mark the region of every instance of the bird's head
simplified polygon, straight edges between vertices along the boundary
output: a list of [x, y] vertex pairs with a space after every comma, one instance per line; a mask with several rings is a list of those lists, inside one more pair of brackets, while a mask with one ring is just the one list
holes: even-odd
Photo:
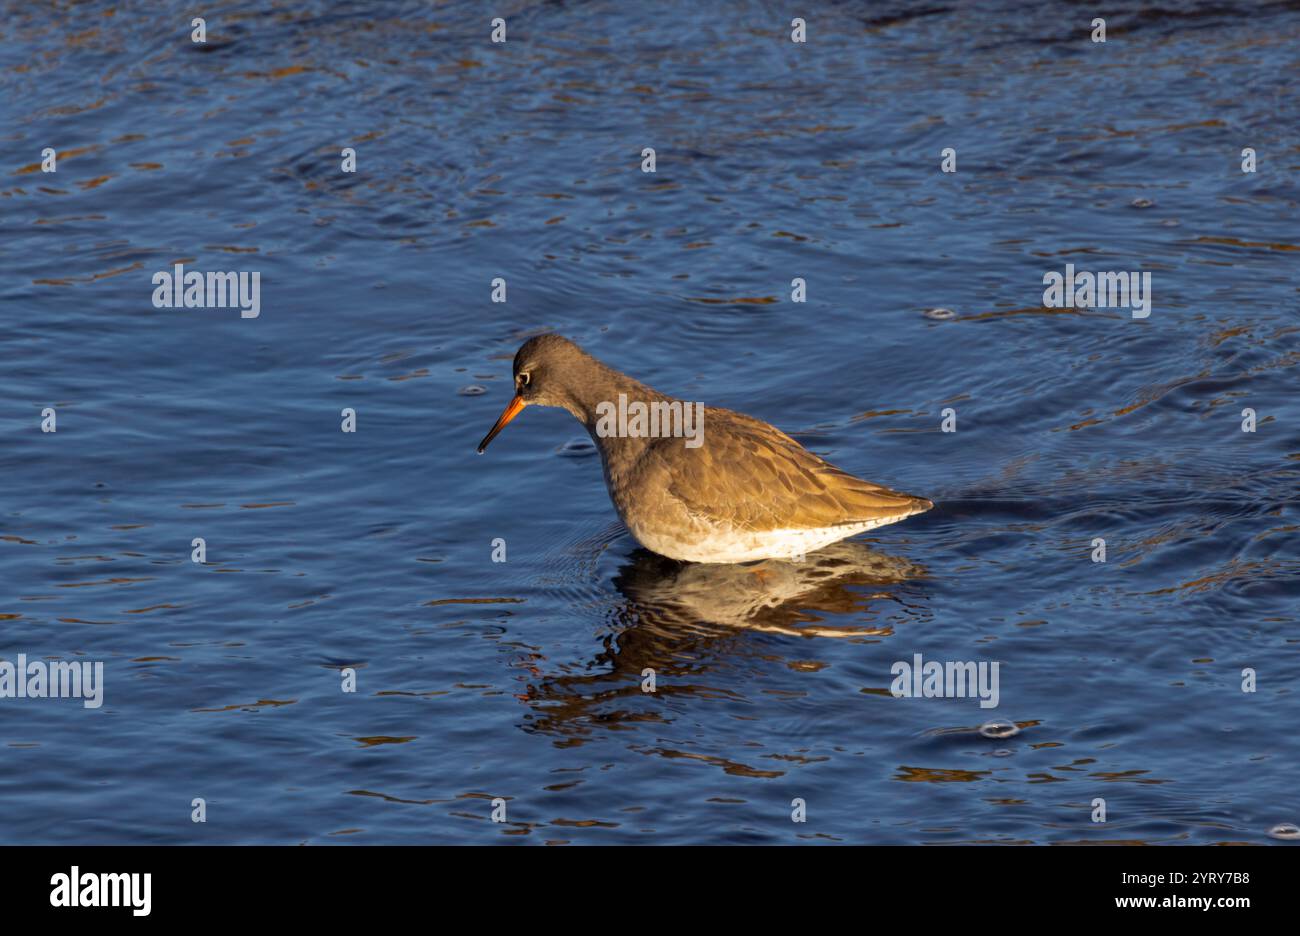
[[513, 364], [514, 396], [476, 450], [481, 454], [496, 435], [528, 405], [564, 407], [582, 419], [581, 395], [579, 391], [594, 368], [601, 366], [573, 342], [559, 335], [547, 334], [534, 337], [525, 342], [516, 353]]

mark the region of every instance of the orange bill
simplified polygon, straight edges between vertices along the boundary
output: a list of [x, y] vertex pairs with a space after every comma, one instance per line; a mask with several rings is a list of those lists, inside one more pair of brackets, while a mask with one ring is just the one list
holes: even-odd
[[480, 443], [477, 449], [478, 454], [482, 454], [490, 443], [502, 429], [518, 415], [527, 404], [521, 395], [516, 395], [507, 406], [492, 428]]

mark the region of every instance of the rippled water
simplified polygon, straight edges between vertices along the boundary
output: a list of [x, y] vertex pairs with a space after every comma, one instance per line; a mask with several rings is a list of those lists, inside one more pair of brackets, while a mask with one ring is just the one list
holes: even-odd
[[[806, 11], [809, 42], [792, 44], [784, 5], [475, 3], [206, 5], [208, 44], [190, 42], [191, 4], [4, 4], [0, 107], [0, 404], [0, 655], [105, 661], [105, 702], [0, 700], [0, 784], [6, 842], [1255, 842], [1300, 813], [1295, 784], [1300, 643], [1296, 495], [1300, 472], [1298, 4], [1163, 3], [1158, 12], [1111, 16], [1105, 45], [1091, 43], [1088, 4], [840, 3]], [[531, 408], [480, 458], [473, 447], [509, 397], [511, 355], [523, 337], [549, 328], [662, 390], [766, 418], [845, 469], [936, 501], [936, 509], [791, 566], [687, 567], [642, 551], [616, 523], [592, 448], [567, 413]], [[1153, 313], [1042, 308], [1042, 276], [1070, 261], [1083, 270], [1152, 271]], [[261, 271], [261, 314], [153, 307], [151, 276], [179, 261], [193, 269]], [[890, 697], [892, 663], [926, 659], [1000, 662], [1000, 705]], [[977, 731], [994, 718], [1021, 729], [1005, 739]], [[39, 171], [45, 146], [61, 153], [55, 175]], [[488, 41], [495, 15], [509, 23], [505, 45]], [[356, 148], [358, 172], [340, 172], [341, 147]], [[790, 302], [792, 278], [807, 279], [808, 302]], [[495, 797], [508, 800], [508, 823], [489, 821]], [[938, 171], [943, 148], [956, 149], [957, 173]], [[1242, 148], [1257, 150], [1258, 173], [1241, 172]], [[190, 562], [194, 537], [207, 541], [207, 565]], [[491, 303], [492, 278], [508, 282], [508, 302]], [[357, 433], [340, 432], [342, 408], [356, 410]], [[340, 691], [342, 668], [356, 669], [357, 693]], [[639, 171], [645, 146], [656, 148], [657, 172]]]

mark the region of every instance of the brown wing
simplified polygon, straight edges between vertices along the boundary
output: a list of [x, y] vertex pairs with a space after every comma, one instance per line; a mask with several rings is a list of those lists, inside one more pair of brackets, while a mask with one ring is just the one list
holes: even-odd
[[784, 433], [763, 422], [732, 411], [710, 407], [705, 409], [703, 445], [695, 449], [683, 449], [681, 439], [660, 439], [647, 454], [647, 460], [661, 460], [671, 446], [674, 450], [672, 467], [661, 461], [650, 471], [665, 480], [668, 493], [686, 505], [690, 512], [745, 529], [814, 529], [876, 520], [891, 521], [930, 509], [931, 503], [849, 475], [808, 451]]

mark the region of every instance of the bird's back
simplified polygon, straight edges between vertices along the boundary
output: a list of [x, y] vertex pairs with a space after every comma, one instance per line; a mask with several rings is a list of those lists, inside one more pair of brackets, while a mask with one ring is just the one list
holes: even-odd
[[715, 407], [705, 407], [703, 442], [698, 448], [687, 448], [681, 438], [659, 437], [643, 447], [635, 474], [638, 485], [660, 487], [691, 513], [723, 525], [751, 531], [824, 529], [837, 526], [882, 525], [931, 508], [930, 501], [903, 494], [849, 474], [810, 452], [779, 429], [747, 415]]

